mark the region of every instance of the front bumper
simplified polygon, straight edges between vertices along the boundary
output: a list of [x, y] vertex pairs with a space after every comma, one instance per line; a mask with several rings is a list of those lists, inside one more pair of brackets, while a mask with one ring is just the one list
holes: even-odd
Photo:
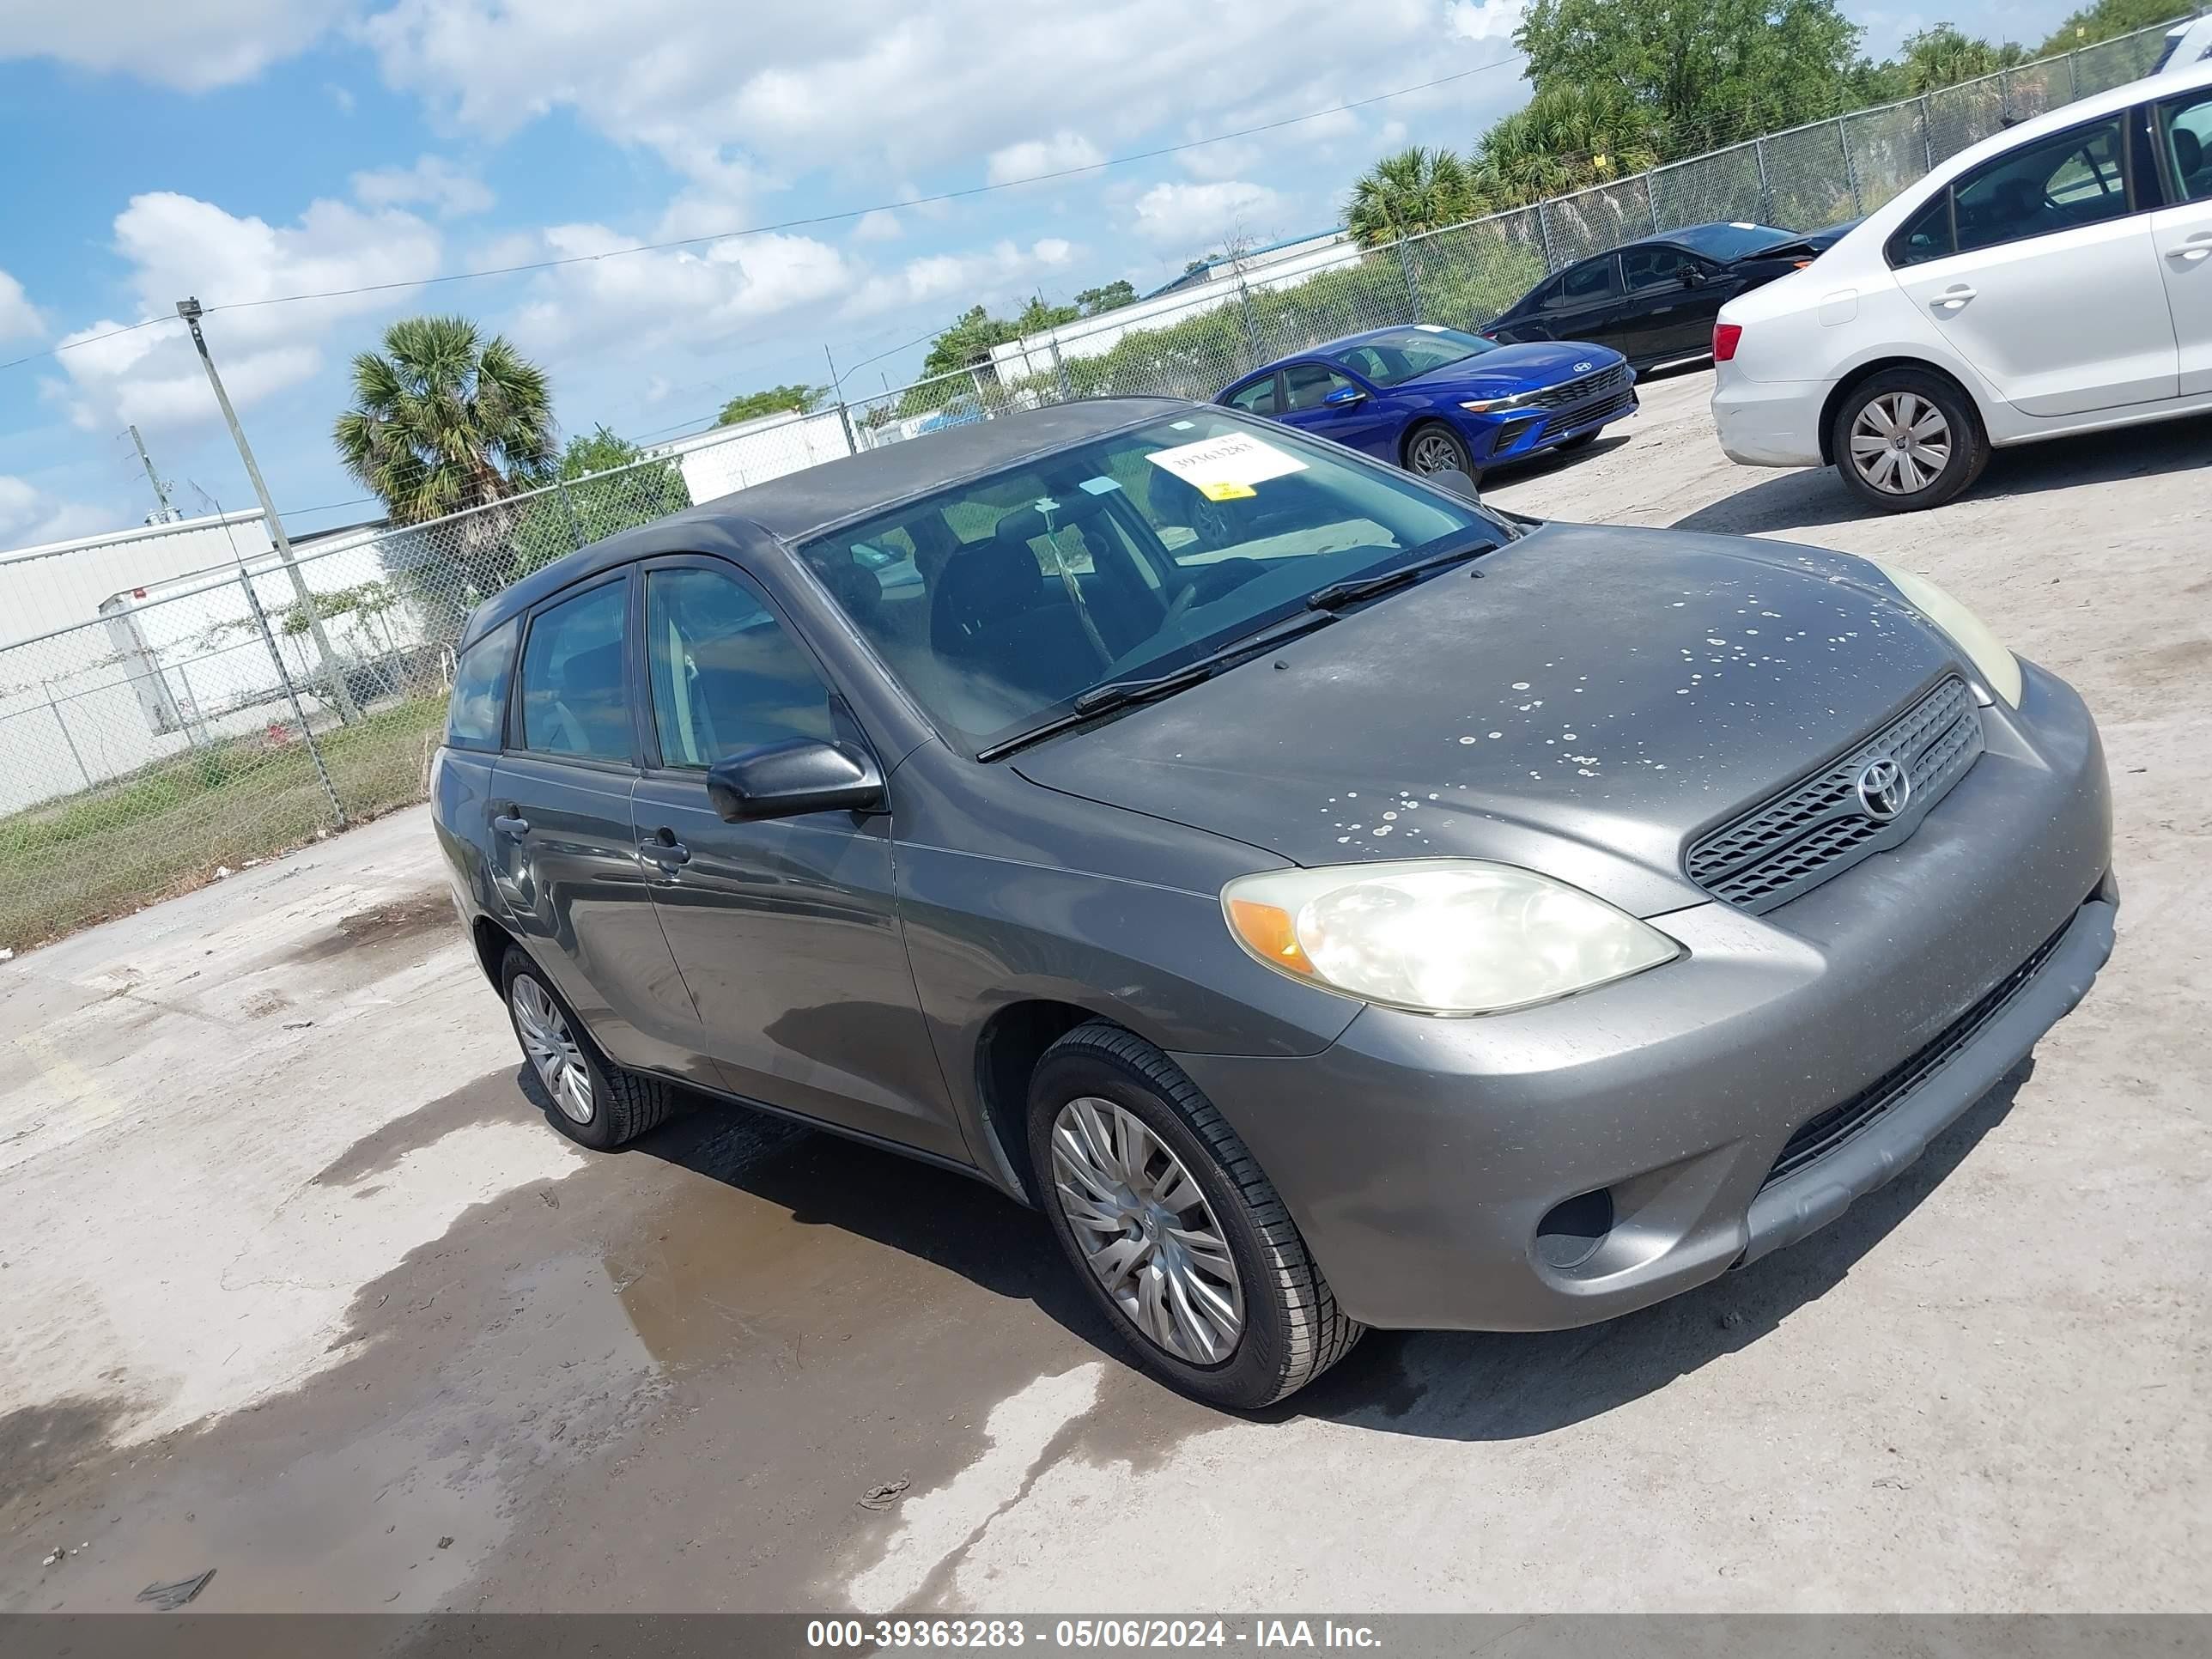
[[[1369, 1006], [1323, 1054], [1298, 1059], [1177, 1055], [1271, 1175], [1346, 1313], [1377, 1327], [1548, 1330], [1589, 1323], [1661, 1301], [1812, 1231], [1911, 1163], [1935, 1135], [2001, 1079], [2082, 996], [2111, 950], [2118, 893], [2109, 874], [2110, 809], [2102, 752], [2087, 709], [2063, 683], [2030, 665], [2021, 711], [1985, 710], [1988, 750], [1908, 841], [1761, 917], [1712, 902], [1653, 920], [1688, 949], [1678, 962], [1588, 994], [1500, 1017], [1443, 1020]], [[1612, 1224], [1587, 1258], [1569, 1267], [1540, 1231], [1556, 1205], [1599, 1189], [1609, 1195]], [[1887, 1090], [1893, 1097], [1815, 1161], [1770, 1181], [1791, 1136], [1814, 1118]], [[1993, 993], [2032, 959], [2036, 965], [1992, 1007]]]
[[1818, 467], [1825, 465], [1819, 418], [1828, 391], [1827, 382], [1760, 382], [1724, 374], [1717, 379], [1711, 404], [1721, 448], [1730, 459], [1741, 464], [1786, 467]]
[[1488, 433], [1488, 448], [1476, 450], [1477, 458], [1483, 465], [1500, 465], [1534, 455], [1638, 412], [1641, 397], [1632, 386], [1618, 399], [1608, 399], [1588, 408], [1551, 411], [1505, 412]]

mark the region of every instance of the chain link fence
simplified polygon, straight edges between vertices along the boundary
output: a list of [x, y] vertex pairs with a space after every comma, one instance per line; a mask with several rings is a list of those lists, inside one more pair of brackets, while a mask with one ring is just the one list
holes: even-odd
[[198, 884], [422, 796], [450, 682], [454, 643], [472, 606], [524, 574], [601, 538], [783, 473], [943, 428], [1079, 397], [1147, 394], [1205, 398], [1262, 363], [1362, 329], [1414, 322], [1479, 329], [1552, 270], [1656, 230], [1723, 219], [1816, 229], [1870, 211], [1943, 160], [2018, 118], [2142, 75], [2160, 52], [2163, 26], [1917, 98], [1763, 137], [1595, 188], [1370, 250], [1342, 242], [1281, 269], [1255, 265], [1192, 295], [1000, 347], [992, 363], [802, 415], [777, 416], [664, 445], [643, 463], [484, 503], [427, 523], [311, 542], [285, 562], [250, 514], [196, 521], [232, 538], [227, 563], [100, 600], [93, 615], [0, 648], [0, 945], [19, 948]]

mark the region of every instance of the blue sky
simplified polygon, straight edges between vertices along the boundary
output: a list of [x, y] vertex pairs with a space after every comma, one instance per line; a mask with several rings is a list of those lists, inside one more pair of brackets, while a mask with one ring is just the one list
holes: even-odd
[[[657, 0], [0, 0], [0, 146], [14, 160], [0, 185], [0, 362], [203, 301], [210, 337], [281, 508], [301, 529], [368, 517], [327, 437], [346, 400], [346, 362], [399, 314], [454, 309], [507, 335], [551, 374], [562, 428], [645, 437], [701, 426], [731, 394], [786, 380], [825, 380], [828, 345], [857, 392], [912, 379], [926, 335], [975, 301], [1006, 310], [1034, 291], [1056, 301], [1119, 276], [1149, 289], [1237, 233], [1264, 241], [1334, 223], [1346, 185], [1376, 154], [1413, 142], [1462, 147], [1526, 94], [1510, 50], [1517, 0], [961, 0], [721, 3]], [[188, 510], [249, 504], [249, 490], [181, 328], [167, 323], [0, 370], [0, 550], [137, 523], [153, 504], [123, 429], [135, 421]], [[1877, 54], [1935, 17], [2035, 41], [2069, 9], [2064, 0], [1972, 0], [1926, 14], [1846, 4]], [[1480, 68], [1449, 84], [1242, 140], [933, 206], [901, 203], [1202, 138]], [[672, 251], [617, 253], [635, 246], [878, 205], [888, 210]], [[446, 283], [432, 278], [567, 256], [614, 254], [548, 272]], [[346, 299], [256, 305], [289, 294], [389, 284]]]

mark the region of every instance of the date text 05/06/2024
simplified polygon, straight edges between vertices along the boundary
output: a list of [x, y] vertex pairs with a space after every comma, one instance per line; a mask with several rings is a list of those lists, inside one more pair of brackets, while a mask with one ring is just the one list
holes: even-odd
[[844, 1619], [810, 1620], [806, 1629], [807, 1647], [823, 1650], [1054, 1648], [1132, 1650], [1192, 1649], [1380, 1649], [1380, 1638], [1370, 1626], [1329, 1619], [1259, 1618], [1232, 1621], [1217, 1618], [1035, 1618], [945, 1617], [926, 1619]]

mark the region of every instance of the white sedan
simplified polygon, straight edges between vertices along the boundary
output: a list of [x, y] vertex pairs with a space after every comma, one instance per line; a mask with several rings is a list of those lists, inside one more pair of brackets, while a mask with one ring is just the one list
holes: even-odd
[[1773, 466], [1838, 466], [1846, 483], [1876, 507], [1903, 511], [1939, 505], [1970, 486], [1996, 447], [2212, 410], [2212, 62], [2098, 94], [2013, 127], [1949, 160], [1868, 217], [1808, 267], [1728, 303], [1716, 322], [1714, 410], [1723, 449], [1738, 462]]

